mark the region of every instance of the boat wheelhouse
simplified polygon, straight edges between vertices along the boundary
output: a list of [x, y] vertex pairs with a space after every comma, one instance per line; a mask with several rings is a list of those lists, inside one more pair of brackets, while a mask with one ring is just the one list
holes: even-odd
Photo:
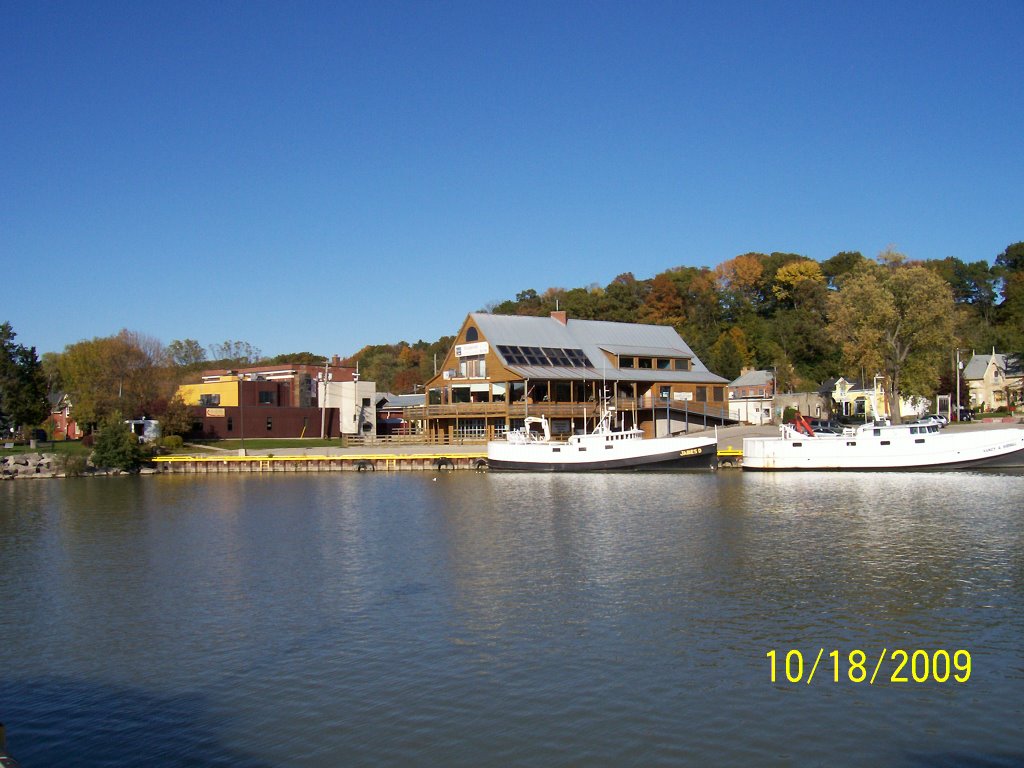
[[939, 470], [973, 468], [1024, 468], [1024, 429], [1016, 428], [980, 430], [941, 430], [937, 424], [891, 424], [887, 421], [878, 421], [845, 430], [841, 433], [821, 433], [808, 429], [804, 431], [787, 424], [780, 426], [780, 436], [744, 438], [742, 469], [754, 471], [790, 471], [794, 470], [827, 471]]

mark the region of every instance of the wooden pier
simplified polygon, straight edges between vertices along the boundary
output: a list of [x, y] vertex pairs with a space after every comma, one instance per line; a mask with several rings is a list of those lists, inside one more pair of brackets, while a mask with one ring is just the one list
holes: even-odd
[[163, 472], [174, 474], [208, 474], [254, 472], [260, 473], [271, 472], [312, 473], [342, 471], [409, 471], [483, 470], [487, 468], [486, 452], [472, 453], [450, 453], [352, 454], [272, 456], [265, 455], [247, 456], [222, 455], [212, 456], [169, 456], [157, 457], [153, 460]]

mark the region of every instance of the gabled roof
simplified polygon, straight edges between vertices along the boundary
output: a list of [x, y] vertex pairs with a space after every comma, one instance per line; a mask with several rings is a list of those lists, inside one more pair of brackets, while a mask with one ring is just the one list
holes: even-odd
[[773, 372], [766, 370], [755, 370], [748, 371], [730, 383], [729, 387], [756, 386], [765, 386], [770, 384], [773, 380]]
[[[569, 319], [564, 323], [551, 317], [511, 316], [471, 312], [470, 319], [510, 371], [525, 378], [593, 379], [603, 374], [620, 381], [667, 381], [713, 383], [727, 383], [724, 378], [710, 372], [673, 328], [667, 326]], [[591, 363], [591, 368], [519, 365], [509, 364], [497, 349], [498, 345], [543, 347], [581, 350]], [[606, 368], [606, 351], [612, 354], [632, 354], [644, 356], [690, 358], [691, 371]]]
[[1017, 356], [1012, 354], [991, 353], [987, 354], [974, 354], [965, 367], [963, 375], [965, 380], [979, 380], [983, 379], [988, 369], [989, 364], [993, 362], [1008, 377], [1018, 377], [1024, 375], [1024, 362]]

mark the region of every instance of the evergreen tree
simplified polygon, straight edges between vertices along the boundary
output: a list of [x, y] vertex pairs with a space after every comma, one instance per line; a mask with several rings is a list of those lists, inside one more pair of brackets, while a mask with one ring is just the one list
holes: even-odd
[[8, 321], [0, 324], [0, 428], [7, 434], [11, 428], [40, 425], [49, 415], [45, 374], [34, 348], [15, 343], [16, 334]]

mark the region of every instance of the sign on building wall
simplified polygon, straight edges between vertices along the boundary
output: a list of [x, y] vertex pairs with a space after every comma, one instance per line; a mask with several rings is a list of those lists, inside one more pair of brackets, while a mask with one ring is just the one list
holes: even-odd
[[225, 409], [221, 407], [217, 408], [211, 408], [206, 408], [205, 414], [207, 418], [221, 417], [225, 417]]
[[455, 346], [455, 353], [457, 357], [464, 357], [488, 354], [489, 348], [488, 342], [474, 342]]

